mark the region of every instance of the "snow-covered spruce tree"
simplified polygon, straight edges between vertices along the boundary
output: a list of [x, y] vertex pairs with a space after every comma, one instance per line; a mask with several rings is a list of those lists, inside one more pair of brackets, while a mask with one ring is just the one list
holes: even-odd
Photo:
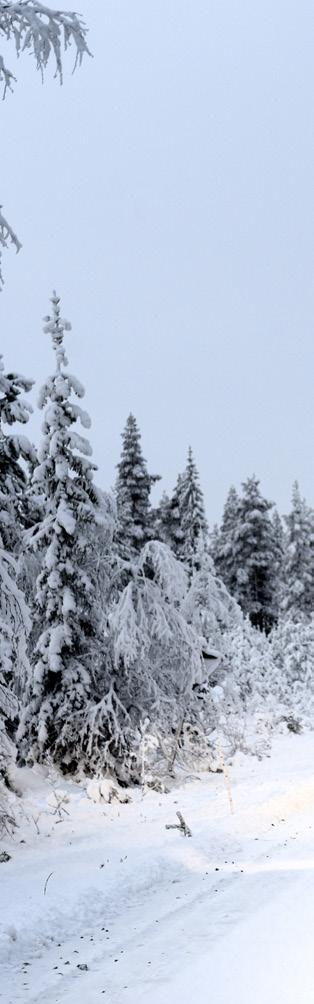
[[3, 546], [0, 532], [0, 833], [14, 822], [10, 809], [7, 790], [10, 785], [10, 767], [14, 762], [16, 755], [14, 738], [19, 712], [17, 693], [21, 695], [21, 691], [29, 677], [29, 666], [27, 654], [27, 640], [30, 629], [29, 613], [22, 593], [17, 584], [17, 570], [16, 561]]
[[154, 532], [154, 538], [171, 547], [169, 528], [169, 518], [168, 518], [170, 503], [170, 496], [164, 491], [158, 505], [154, 512], [153, 526]]
[[32, 408], [23, 395], [31, 389], [32, 381], [14, 372], [5, 373], [2, 358], [0, 356], [0, 829], [6, 826], [10, 816], [4, 782], [8, 780], [10, 763], [15, 759], [15, 747], [13, 742], [14, 730], [17, 724], [18, 708], [17, 696], [21, 694], [29, 674], [29, 667], [26, 648], [30, 626], [29, 615], [22, 591], [18, 585], [18, 563], [24, 519], [24, 500], [27, 478], [27, 462], [34, 462], [34, 451], [26, 437], [11, 429], [19, 423], [26, 424]]
[[198, 472], [191, 448], [189, 448], [186, 469], [177, 484], [177, 490], [178, 511], [180, 518], [180, 524], [177, 528], [176, 533], [177, 544], [176, 549], [177, 557], [182, 560], [191, 574], [195, 561], [200, 540], [207, 538], [208, 528], [206, 519], [203, 493], [200, 485]]
[[181, 500], [183, 490], [184, 476], [179, 473], [174, 490], [170, 498], [164, 495], [161, 500], [158, 511], [157, 528], [157, 535], [160, 540], [171, 548], [176, 556], [179, 558], [182, 550], [184, 536], [182, 526]]
[[215, 536], [213, 547], [213, 555], [217, 572], [224, 582], [228, 590], [233, 594], [236, 592], [237, 574], [236, 552], [235, 539], [239, 518], [239, 512], [240, 500], [233, 484], [229, 490], [224, 509], [222, 522], [220, 530]]
[[23, 395], [31, 390], [34, 382], [15, 372], [5, 373], [2, 357], [0, 355], [0, 530], [3, 547], [11, 554], [18, 554], [21, 537], [21, 533], [26, 521], [26, 500], [25, 495], [27, 484], [27, 468], [34, 464], [36, 460], [35, 450], [26, 436], [16, 432], [8, 432], [7, 427], [11, 428], [19, 423], [26, 424], [32, 411], [32, 407]]
[[276, 620], [277, 606], [276, 592], [277, 588], [276, 569], [277, 553], [273, 526], [270, 515], [272, 503], [262, 497], [259, 487], [259, 482], [254, 475], [243, 484], [243, 493], [239, 506], [238, 520], [233, 536], [233, 551], [232, 558], [236, 572], [236, 580], [228, 583], [228, 587], [246, 615], [250, 616], [251, 624], [261, 630], [269, 631]]
[[[18, 56], [25, 52], [33, 56], [37, 67], [42, 76], [51, 58], [55, 59], [55, 71], [61, 82], [63, 77], [62, 51], [73, 45], [75, 50], [75, 66], [81, 63], [85, 53], [88, 53], [87, 38], [87, 30], [83, 22], [76, 14], [53, 10], [36, 0], [21, 0], [17, 3], [10, 0], [0, 0], [0, 38], [6, 43], [12, 43]], [[13, 230], [2, 214], [0, 205], [0, 290], [3, 283], [1, 261], [3, 249], [13, 245], [18, 252], [22, 246]], [[5, 61], [3, 56], [0, 52], [0, 86], [3, 85], [4, 98], [8, 90], [12, 90], [15, 78]]]
[[80, 435], [76, 428], [78, 420], [87, 429], [90, 425], [89, 417], [72, 398], [83, 398], [84, 389], [77, 379], [68, 372], [64, 344], [64, 334], [72, 327], [60, 317], [60, 301], [54, 292], [52, 299], [52, 316], [45, 318], [44, 331], [50, 335], [56, 360], [55, 372], [46, 382], [40, 394], [39, 407], [45, 409], [43, 435], [38, 454], [38, 464], [32, 477], [45, 501], [45, 515], [41, 524], [34, 529], [31, 545], [41, 553], [42, 565], [36, 584], [34, 619], [40, 634], [32, 657], [33, 673], [29, 697], [19, 732], [22, 748], [34, 760], [42, 760], [48, 752], [64, 770], [76, 769], [79, 758], [80, 734], [87, 702], [93, 696], [96, 678], [100, 673], [100, 664], [104, 658], [104, 637], [102, 613], [97, 602], [97, 568], [98, 532], [102, 525], [103, 515], [100, 497], [93, 484], [94, 466], [90, 458], [91, 448], [87, 440]]
[[280, 614], [282, 603], [284, 587], [283, 582], [283, 577], [284, 559], [286, 544], [286, 534], [283, 522], [276, 508], [271, 515], [273, 529], [274, 541], [274, 577], [276, 581], [276, 589], [274, 599], [274, 604], [275, 620], [277, 623]]
[[0, 355], [0, 504], [1, 600], [0, 638], [3, 642], [5, 670], [0, 656], [0, 672], [4, 673], [4, 681], [17, 695], [21, 696], [29, 670], [26, 652], [26, 641], [29, 628], [29, 616], [23, 593], [18, 584], [18, 563], [20, 556], [27, 509], [25, 500], [27, 484], [27, 465], [34, 465], [36, 454], [27, 437], [17, 432], [14, 428], [20, 423], [24, 425], [28, 421], [32, 408], [24, 396], [32, 387], [34, 382], [15, 372], [5, 373], [2, 357]]
[[182, 607], [187, 587], [187, 573], [167, 546], [156, 541], [146, 543], [130, 567], [130, 579], [112, 610], [110, 621], [110, 632], [113, 660], [113, 669], [108, 691], [100, 701], [89, 709], [86, 725], [85, 755], [91, 765], [114, 770], [122, 781], [140, 781], [145, 760], [145, 769], [156, 769], [156, 764], [163, 762], [163, 770], [172, 756], [174, 738], [183, 719], [187, 722], [198, 722], [198, 700], [195, 685], [202, 682], [206, 671], [202, 658], [202, 640], [192, 626], [188, 624]]
[[159, 475], [150, 475], [147, 470], [146, 462], [142, 453], [140, 433], [135, 418], [131, 413], [127, 420], [125, 429], [122, 435], [122, 450], [121, 457], [118, 467], [118, 475], [116, 483], [117, 523], [117, 540], [118, 550], [122, 558], [127, 558], [139, 552], [143, 546], [153, 536], [150, 496], [152, 486], [159, 479]]
[[291, 620], [297, 620], [303, 617], [310, 618], [314, 611], [314, 512], [308, 506], [301, 496], [298, 484], [296, 481], [293, 487], [291, 513], [284, 518], [287, 526], [287, 535], [283, 569], [283, 586], [282, 613]]

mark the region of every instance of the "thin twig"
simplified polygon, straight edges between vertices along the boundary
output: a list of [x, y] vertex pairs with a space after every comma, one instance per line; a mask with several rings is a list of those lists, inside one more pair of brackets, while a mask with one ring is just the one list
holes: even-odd
[[47, 886], [50, 878], [51, 878], [54, 873], [52, 871], [47, 877], [44, 885], [43, 894], [46, 895]]

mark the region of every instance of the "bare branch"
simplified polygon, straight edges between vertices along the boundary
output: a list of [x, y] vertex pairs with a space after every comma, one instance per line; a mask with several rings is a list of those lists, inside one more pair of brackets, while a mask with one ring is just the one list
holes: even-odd
[[181, 813], [178, 810], [176, 814], [179, 820], [179, 824], [166, 824], [165, 827], [167, 829], [177, 829], [186, 837], [191, 837], [192, 833]]
[[54, 873], [52, 871], [47, 877], [44, 884], [43, 894], [46, 895], [47, 886], [50, 878], [51, 878]]

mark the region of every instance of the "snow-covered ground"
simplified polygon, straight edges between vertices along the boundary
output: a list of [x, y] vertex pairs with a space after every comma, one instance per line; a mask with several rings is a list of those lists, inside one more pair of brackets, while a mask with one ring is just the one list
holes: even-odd
[[[209, 774], [190, 779], [167, 794], [133, 792], [130, 804], [93, 802], [82, 785], [61, 783], [69, 798], [60, 821], [53, 814], [54, 795], [43, 775], [27, 771], [22, 777], [24, 790], [23, 805], [29, 820], [22, 824], [14, 843], [1, 843], [12, 856], [10, 861], [0, 864], [1, 931], [0, 940], [0, 1003], [93, 1004], [103, 999], [111, 1004], [177, 1004], [210, 1004], [314, 1004], [314, 735], [288, 736], [275, 740], [271, 756], [260, 761], [240, 755], [230, 771], [233, 813], [224, 776]], [[190, 839], [175, 829], [166, 829], [166, 824], [174, 823], [179, 809], [193, 832]]]

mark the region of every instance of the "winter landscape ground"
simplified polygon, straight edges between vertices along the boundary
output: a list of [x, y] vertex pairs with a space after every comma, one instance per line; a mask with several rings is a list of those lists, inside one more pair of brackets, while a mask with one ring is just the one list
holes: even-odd
[[[207, 773], [190, 777], [167, 793], [123, 791], [121, 796], [131, 795], [131, 803], [97, 801], [97, 783], [61, 785], [68, 798], [60, 822], [53, 814], [54, 794], [41, 769], [20, 771], [25, 816], [14, 842], [6, 845], [12, 859], [1, 865], [1, 1001], [5, 1004], [45, 1002], [71, 1004], [106, 1000], [113, 1004], [188, 1002], [231, 1004], [312, 1004], [314, 983], [313, 934], [314, 805], [313, 734], [276, 738], [270, 755], [262, 759], [238, 755], [230, 772], [233, 813], [223, 775]], [[185, 837], [177, 830], [164, 828], [175, 821], [179, 809], [191, 829], [192, 837]]]

